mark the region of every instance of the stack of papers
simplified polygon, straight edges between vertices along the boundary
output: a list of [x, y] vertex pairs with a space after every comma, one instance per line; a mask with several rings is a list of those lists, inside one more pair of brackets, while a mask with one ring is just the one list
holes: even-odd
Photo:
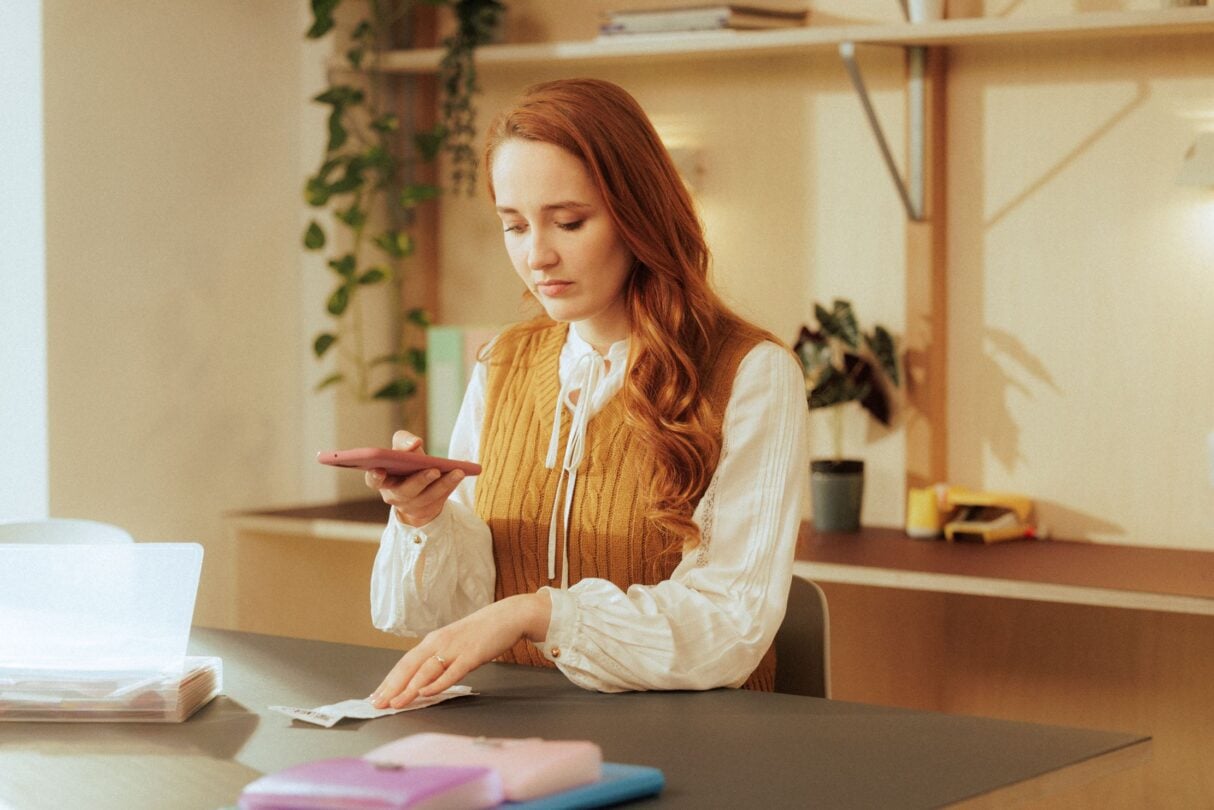
[[186, 657], [181, 672], [149, 673], [87, 671], [45, 671], [0, 670], [0, 721], [122, 722], [127, 721], [156, 722], [182, 722], [221, 692], [222, 686], [222, 660], [217, 657]]
[[197, 543], [158, 543], [72, 544], [0, 543], [0, 720], [180, 722], [216, 695], [222, 687], [222, 665], [219, 659], [186, 657], [203, 551]]

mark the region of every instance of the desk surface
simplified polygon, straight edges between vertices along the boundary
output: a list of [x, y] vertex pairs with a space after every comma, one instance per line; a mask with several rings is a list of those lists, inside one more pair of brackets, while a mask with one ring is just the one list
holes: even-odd
[[139, 808], [143, 807], [214, 808], [233, 802], [242, 786], [263, 772], [318, 758], [357, 755], [398, 737], [427, 730], [476, 735], [591, 739], [601, 744], [607, 761], [652, 765], [664, 770], [668, 785], [661, 798], [643, 804], [666, 807], [933, 807], [969, 800], [982, 803], [1033, 795], [1146, 761], [1150, 739], [1132, 734], [1084, 730], [904, 710], [817, 699], [729, 690], [704, 692], [601, 694], [580, 690], [554, 671], [495, 664], [483, 667], [465, 680], [481, 694], [374, 721], [346, 721], [331, 730], [293, 722], [266, 709], [271, 704], [311, 707], [368, 693], [397, 658], [395, 651], [196, 628], [191, 643], [192, 653], [223, 656], [225, 694], [181, 725], [0, 723], [0, 807], [21, 810], [73, 806]]
[[1214, 615], [1214, 556], [1211, 552], [1061, 541], [1015, 541], [991, 544], [951, 543], [941, 540], [915, 540], [897, 529], [867, 528], [855, 534], [816, 533], [807, 523], [802, 528], [797, 551], [797, 574], [817, 581], [902, 588], [1185, 613]]

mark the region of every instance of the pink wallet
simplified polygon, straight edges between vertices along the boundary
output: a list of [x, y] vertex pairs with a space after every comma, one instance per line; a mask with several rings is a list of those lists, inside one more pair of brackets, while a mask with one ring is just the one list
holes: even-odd
[[441, 765], [491, 767], [500, 777], [505, 798], [510, 801], [524, 801], [598, 781], [602, 772], [602, 752], [597, 744], [587, 741], [561, 741], [536, 738], [490, 738], [434, 733], [420, 733], [405, 737], [372, 750], [363, 758], [375, 763], [406, 766]]
[[278, 810], [285, 808], [339, 810], [354, 808], [361, 810], [463, 810], [467, 808], [488, 808], [498, 805], [503, 799], [501, 782], [496, 772], [486, 767], [405, 767], [377, 765], [362, 758], [335, 758], [309, 762], [265, 775], [245, 787], [238, 802], [240, 810]]

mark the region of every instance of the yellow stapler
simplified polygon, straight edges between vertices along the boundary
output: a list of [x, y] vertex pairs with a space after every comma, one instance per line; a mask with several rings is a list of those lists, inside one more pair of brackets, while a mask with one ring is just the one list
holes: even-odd
[[906, 532], [910, 536], [920, 538], [939, 537], [942, 533], [948, 541], [978, 541], [986, 543], [1035, 536], [1030, 520], [1033, 509], [1032, 501], [1024, 496], [1007, 493], [975, 491], [961, 487], [940, 485], [909, 490]]
[[942, 528], [947, 541], [977, 541], [988, 543], [1023, 538], [1032, 534], [1032, 528], [1030, 522], [1033, 506], [1031, 499], [1017, 494], [993, 492], [982, 492], [950, 487], [946, 495], [948, 506], [953, 510]]

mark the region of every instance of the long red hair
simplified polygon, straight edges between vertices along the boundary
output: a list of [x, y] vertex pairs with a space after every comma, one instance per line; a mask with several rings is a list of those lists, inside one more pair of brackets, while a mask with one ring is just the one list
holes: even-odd
[[[699, 543], [699, 530], [691, 518], [695, 503], [707, 488], [720, 453], [720, 414], [714, 414], [702, 389], [712, 338], [745, 323], [720, 300], [708, 281], [710, 255], [692, 199], [647, 115], [631, 95], [613, 83], [592, 79], [566, 79], [530, 86], [515, 106], [499, 114], [487, 132], [485, 162], [490, 198], [496, 200], [492, 180], [492, 162], [497, 146], [512, 138], [550, 143], [564, 149], [582, 161], [599, 191], [618, 233], [636, 259], [625, 292], [630, 322], [628, 369], [621, 395], [628, 422], [652, 454], [656, 468], [649, 478], [648, 518], [686, 549]], [[544, 315], [532, 323], [537, 329], [552, 323]]]

